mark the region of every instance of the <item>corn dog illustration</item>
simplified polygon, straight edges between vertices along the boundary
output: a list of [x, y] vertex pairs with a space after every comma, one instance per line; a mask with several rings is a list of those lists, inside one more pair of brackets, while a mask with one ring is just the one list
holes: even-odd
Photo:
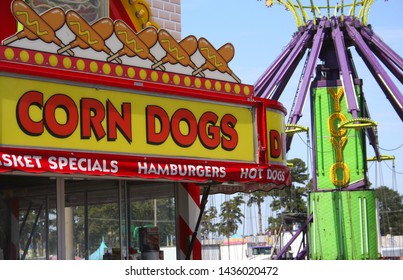
[[[195, 64], [191, 61], [190, 57], [194, 52], [190, 54], [184, 49], [187, 48], [192, 51], [192, 46], [191, 46], [193, 39], [189, 37], [189, 42], [184, 43], [185, 48], [182, 47], [166, 30], [160, 29], [158, 33], [158, 39], [160, 44], [170, 58], [167, 58], [167, 61], [174, 61], [181, 64], [183, 66], [189, 66], [196, 70], [197, 68]], [[158, 62], [162, 64], [164, 62]]]
[[[193, 55], [196, 52], [197, 48], [197, 40], [195, 36], [191, 35], [184, 38], [184, 39], [179, 42], [180, 47], [187, 53], [189, 57]], [[168, 51], [165, 57], [164, 57], [159, 61], [153, 65], [152, 64], [152, 69], [154, 69], [158, 67], [163, 64], [168, 62], [172, 64], [176, 64], [179, 62], [176, 56], [171, 55]], [[201, 71], [200, 74], [203, 78], [205, 76], [204, 75]]]
[[[65, 21], [65, 15], [62, 9], [58, 8], [54, 8], [52, 9], [47, 11], [41, 15], [40, 16], [41, 18], [51, 26], [53, 30], [57, 30], [61, 28], [63, 25]], [[21, 31], [14, 35], [3, 41], [3, 44], [6, 45], [23, 38], [27, 38], [31, 40], [39, 39], [39, 37], [28, 29], [29, 28], [24, 27]]]
[[204, 38], [200, 38], [198, 42], [198, 48], [203, 57], [206, 59], [206, 63], [204, 64], [198, 69], [191, 74], [196, 75], [202, 71], [207, 69], [212, 70], [217, 70], [223, 73], [227, 73], [231, 75], [239, 84], [241, 81], [232, 71], [228, 66], [228, 62], [233, 58], [234, 53], [234, 49], [231, 43], [226, 44], [218, 50], [215, 49], [208, 40]]
[[[102, 34], [102, 37], [106, 39], [110, 37], [113, 31], [112, 26], [113, 25], [112, 21], [108, 18], [103, 18], [98, 21], [92, 25], [92, 27], [98, 34]], [[59, 54], [64, 53], [62, 52], [68, 51], [72, 48], [79, 47], [82, 49], [86, 49], [90, 47], [88, 43], [76, 36], [76, 38], [66, 46], [64, 48], [60, 48], [58, 51]]]
[[[90, 47], [94, 50], [99, 52], [103, 51], [108, 54], [112, 55], [113, 53], [104, 42], [113, 34], [113, 24], [112, 20], [108, 18], [104, 18], [98, 21], [91, 26], [78, 14], [75, 11], [71, 10], [66, 13], [66, 20], [67, 24], [70, 29], [77, 37], [71, 42], [66, 47], [59, 50], [58, 52], [61, 53], [74, 46], [84, 46], [84, 48]], [[121, 63], [121, 59], [115, 59], [120, 63]]]
[[[136, 55], [142, 59], [150, 59], [153, 63], [157, 61], [155, 57], [151, 54], [150, 49], [156, 44], [157, 40], [157, 30], [153, 27], [148, 27], [136, 34], [126, 23], [120, 20], [116, 20], [114, 27], [115, 33], [119, 40], [122, 42], [123, 46], [117, 53], [110, 56], [107, 60], [110, 61], [120, 56], [126, 55], [130, 57], [136, 56]], [[163, 67], [159, 67], [164, 71], [166, 69]]]
[[[234, 49], [232, 44], [228, 43], [218, 49], [217, 51], [224, 59], [224, 60], [228, 62], [228, 61], [232, 60], [232, 59], [234, 55]], [[192, 75], [195, 75], [202, 71], [206, 70], [207, 69], [211, 71], [215, 71], [217, 69], [216, 68], [213, 64], [206, 60], [206, 61], [202, 66], [192, 73]]]
[[[40, 16], [29, 6], [25, 2], [21, 0], [14, 0], [12, 4], [12, 11], [15, 18], [24, 26], [23, 30], [19, 32], [13, 36], [7, 39], [3, 43], [6, 45], [11, 43], [14, 41], [25, 37], [32, 40], [36, 39], [40, 39], [47, 43], [54, 43], [62, 47], [66, 47], [57, 36], [55, 31], [59, 29], [64, 25], [65, 21], [65, 16], [63, 11], [59, 8], [54, 8], [44, 13]], [[71, 55], [74, 55], [73, 51], [68, 53]]]

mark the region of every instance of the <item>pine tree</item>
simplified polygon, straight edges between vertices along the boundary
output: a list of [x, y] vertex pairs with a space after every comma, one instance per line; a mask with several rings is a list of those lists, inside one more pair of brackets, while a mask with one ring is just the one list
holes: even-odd
[[269, 192], [269, 195], [274, 199], [270, 205], [273, 211], [279, 211], [278, 217], [269, 217], [268, 221], [271, 229], [273, 231], [283, 225], [285, 230], [291, 230], [294, 224], [306, 219], [307, 207], [306, 197], [307, 195], [307, 190], [309, 186], [307, 183], [308, 178], [307, 169], [305, 162], [298, 158], [296, 158], [289, 161], [292, 165], [290, 169], [292, 185], [281, 190], [276, 189]]
[[392, 189], [385, 186], [382, 186], [375, 189], [376, 195], [379, 202], [380, 227], [381, 235], [391, 234], [392, 235], [403, 235], [403, 197], [396, 191]]
[[242, 224], [242, 219], [244, 216], [241, 210], [240, 205], [244, 203], [242, 195], [238, 195], [222, 203], [221, 206], [220, 220], [220, 224], [218, 228], [219, 233], [225, 237], [229, 237], [237, 232], [238, 228], [238, 223]]

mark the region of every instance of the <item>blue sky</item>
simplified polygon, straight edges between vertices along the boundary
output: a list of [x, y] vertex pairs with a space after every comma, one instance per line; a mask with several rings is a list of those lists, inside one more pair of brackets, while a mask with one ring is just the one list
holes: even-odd
[[[285, 46], [290, 42], [293, 34], [297, 29], [293, 16], [280, 5], [275, 5], [269, 8], [265, 6], [265, 1], [251, 0], [234, 1], [228, 0], [181, 0], [182, 16], [182, 37], [194, 34], [197, 38], [205, 37], [217, 48], [230, 41], [235, 47], [235, 57], [228, 65], [244, 84], [253, 84], [280, 53]], [[403, 195], [403, 124], [359, 56], [353, 56], [359, 77], [363, 80], [363, 90], [366, 97], [372, 119], [378, 123], [379, 144], [382, 154], [396, 156], [394, 176], [392, 172], [392, 161], [386, 161], [379, 163], [369, 163], [369, 170], [368, 174], [374, 187], [384, 185], [394, 188]], [[368, 17], [368, 23], [372, 25], [375, 33], [399, 55], [403, 57], [403, 23], [402, 18], [403, 0], [375, 0]], [[302, 69], [298, 67], [279, 101], [290, 111]], [[307, 155], [306, 136], [302, 134], [298, 137], [294, 137], [293, 143], [287, 158], [300, 158], [307, 162]], [[298, 124], [309, 126], [310, 121], [308, 108], [305, 108], [304, 114]], [[373, 149], [369, 145], [367, 157], [374, 157]], [[400, 82], [394, 79], [397, 86], [403, 93], [403, 88]], [[320, 4], [327, 1], [314, 0], [315, 4]], [[346, 4], [353, 1], [346, 0]]]

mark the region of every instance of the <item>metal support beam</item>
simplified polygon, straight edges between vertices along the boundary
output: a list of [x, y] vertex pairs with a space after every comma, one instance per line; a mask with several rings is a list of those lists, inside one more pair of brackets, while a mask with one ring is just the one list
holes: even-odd
[[403, 83], [403, 77], [402, 70], [399, 69], [396, 65], [394, 61], [390, 60], [390, 58], [384, 53], [379, 49], [369, 42], [363, 37], [364, 40], [371, 50], [378, 58], [389, 70], [399, 81], [401, 83]]
[[365, 26], [358, 22], [357, 24], [358, 24], [361, 29], [361, 30], [360, 34], [367, 40], [372, 44], [368, 44], [366, 45], [374, 46], [382, 53], [386, 55], [401, 71], [403, 71], [403, 59], [393, 50], [378, 37], [369, 27]]
[[66, 247], [65, 218], [65, 183], [63, 178], [61, 177], [57, 177], [56, 182], [56, 186], [57, 192], [56, 190], [57, 202], [57, 259], [60, 260], [66, 260]]
[[[319, 55], [322, 47], [325, 33], [326, 20], [322, 20], [319, 24], [317, 31], [313, 39], [312, 49], [309, 55], [304, 74], [302, 78], [301, 86], [298, 91], [294, 105], [290, 114], [289, 124], [293, 125], [297, 124], [299, 120], [302, 116], [308, 94], [309, 94], [311, 82]], [[286, 139], [286, 148], [287, 152], [290, 148], [293, 137], [293, 134], [287, 134]]]
[[290, 124], [296, 124], [302, 116], [302, 114], [308, 93], [310, 89], [311, 80], [312, 80], [317, 61], [322, 47], [325, 31], [326, 20], [321, 20], [317, 29], [317, 31], [313, 39], [313, 43], [306, 67], [305, 73], [302, 79], [302, 83], [300, 88], [297, 93], [297, 97], [294, 109], [291, 113], [291, 117]]
[[302, 56], [305, 52], [307, 48], [307, 42], [311, 40], [312, 36], [312, 31], [313, 25], [311, 24], [303, 31], [302, 35], [296, 44], [296, 45], [289, 54], [273, 78], [269, 82], [268, 86], [265, 89], [260, 95], [261, 97], [273, 99], [277, 101], [282, 93], [276, 90], [280, 82], [284, 82], [284, 78], [290, 70], [291, 65], [297, 66], [299, 64], [295, 62], [297, 58], [301, 59]]
[[306, 221], [298, 230], [292, 237], [286, 245], [284, 245], [284, 246], [276, 256], [274, 259], [277, 260], [281, 258], [287, 251], [288, 249], [291, 245], [296, 239], [299, 235], [300, 234], [304, 232], [307, 228], [310, 222], [311, 223], [313, 220], [313, 215], [311, 215]]
[[284, 49], [281, 53], [259, 78], [256, 82], [254, 86], [255, 88], [255, 95], [257, 96], [261, 96], [261, 95], [267, 86], [267, 81], [268, 81], [272, 80], [274, 76], [283, 63], [288, 56], [291, 51], [295, 46], [301, 36], [301, 32], [298, 32], [292, 39], [290, 42]]
[[380, 64], [364, 41], [362, 37], [358, 31], [350, 24], [346, 24], [346, 29], [350, 37], [354, 42], [356, 46], [358, 52], [361, 56], [377, 82], [403, 122], [403, 96], [399, 89], [394, 83]]
[[348, 111], [352, 116], [354, 118], [358, 118], [358, 112], [360, 111], [356, 97], [356, 94], [353, 81], [348, 57], [346, 52], [346, 48], [344, 40], [344, 36], [340, 28], [340, 23], [337, 18], [332, 18], [332, 36], [334, 43], [337, 58], [340, 71], [340, 78], [346, 95], [348, 107]]

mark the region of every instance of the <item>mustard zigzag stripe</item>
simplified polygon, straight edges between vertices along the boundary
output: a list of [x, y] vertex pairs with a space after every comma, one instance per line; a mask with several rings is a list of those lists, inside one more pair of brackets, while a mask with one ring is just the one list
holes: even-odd
[[137, 49], [137, 41], [133, 39], [132, 40], [128, 40], [128, 33], [125, 31], [120, 31], [119, 30], [118, 35], [124, 34], [125, 36], [125, 43], [127, 43], [129, 45], [133, 44], [133, 50], [137, 53], [143, 52], [145, 50], [142, 48]]
[[98, 43], [98, 41], [96, 40], [91, 41], [90, 33], [89, 30], [86, 30], [82, 31], [81, 28], [81, 24], [79, 22], [73, 21], [69, 23], [71, 24], [69, 25], [77, 25], [78, 27], [78, 32], [80, 36], [85, 35], [87, 35], [88, 39], [87, 42], [91, 45]]
[[19, 15], [25, 15], [26, 17], [26, 21], [27, 25], [32, 26], [36, 25], [36, 34], [40, 36], [48, 34], [48, 32], [46, 31], [40, 31], [39, 26], [39, 22], [36, 20], [30, 22], [29, 18], [29, 14], [27, 12], [23, 12], [17, 11], [16, 14]]
[[223, 65], [222, 63], [217, 63], [217, 56], [215, 55], [210, 55], [210, 50], [206, 47], [202, 48], [201, 47], [201, 51], [207, 51], [208, 60], [214, 59], [214, 65], [215, 67], [219, 67]]
[[161, 39], [161, 43], [168, 43], [168, 46], [169, 52], [176, 52], [176, 58], [178, 61], [183, 59], [186, 57], [182, 56], [179, 56], [179, 49], [177, 47], [171, 48], [170, 43], [170, 41], [166, 39], [162, 40]]

